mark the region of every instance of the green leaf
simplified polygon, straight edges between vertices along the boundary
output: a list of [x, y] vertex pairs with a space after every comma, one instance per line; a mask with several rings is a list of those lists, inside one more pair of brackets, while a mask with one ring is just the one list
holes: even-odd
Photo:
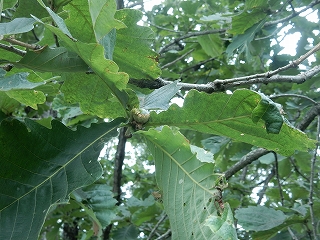
[[5, 114], [9, 115], [15, 111], [20, 105], [20, 104], [17, 100], [10, 98], [5, 92], [1, 92], [0, 90], [0, 110]]
[[96, 115], [102, 118], [115, 118], [119, 116], [126, 116], [126, 113], [119, 103], [112, 94], [109, 89], [106, 88], [105, 84], [98, 76], [94, 74], [76, 73], [65, 74], [66, 79], [61, 89], [64, 94], [65, 100], [70, 104], [79, 103], [81, 109], [83, 113], [92, 115]]
[[94, 212], [102, 227], [104, 228], [110, 224], [112, 220], [116, 217], [115, 207], [116, 207], [117, 200], [113, 198], [112, 187], [109, 186], [105, 184], [96, 184], [85, 187], [82, 189], [86, 197], [87, 204]]
[[89, 9], [92, 21], [92, 23], [97, 43], [98, 42], [100, 42], [104, 36], [108, 34], [113, 28], [120, 29], [120, 28], [124, 28], [126, 25], [120, 21], [116, 20], [114, 17], [117, 7], [116, 1], [112, 0], [98, 0], [100, 1], [93, 0], [89, 0]]
[[32, 18], [16, 18], [10, 22], [6, 23], [0, 23], [0, 35], [5, 35], [22, 33], [31, 31], [32, 30], [34, 26], [33, 25], [36, 21]]
[[112, 236], [114, 240], [135, 240], [137, 239], [139, 235], [139, 231], [138, 230], [134, 225], [131, 224], [127, 226], [116, 230], [114, 231]]
[[154, 34], [150, 28], [146, 27], [138, 26], [137, 23], [142, 17], [142, 13], [140, 11], [131, 9], [124, 9], [116, 12], [115, 17], [126, 24], [127, 28], [117, 30], [117, 40], [113, 57], [114, 61], [119, 65], [120, 70], [125, 72], [129, 74], [131, 78], [140, 79], [155, 79], [159, 77], [162, 72], [158, 66], [158, 54], [151, 50], [151, 45], [154, 40]]
[[46, 98], [43, 92], [35, 90], [31, 90], [24, 89], [20, 90], [13, 90], [6, 92], [7, 95], [12, 98], [24, 104], [33, 108], [34, 109], [38, 109], [37, 104], [41, 104], [45, 102]]
[[140, 108], [147, 109], [158, 109], [165, 110], [169, 107], [169, 103], [173, 96], [180, 90], [181, 86], [177, 85], [178, 81], [174, 81], [176, 82], [171, 83], [153, 91], [153, 92], [147, 95], [141, 96], [139, 96], [140, 106]]
[[58, 72], [75, 72], [79, 71], [84, 72], [88, 70], [88, 66], [78, 55], [73, 52], [68, 51], [66, 48], [62, 47], [52, 49], [47, 46], [42, 49], [38, 51], [28, 51], [26, 55], [17, 63], [14, 64], [20, 67], [24, 67], [32, 69], [37, 71]]
[[128, 76], [126, 73], [118, 72], [118, 67], [113, 61], [105, 59], [104, 54], [104, 50], [102, 46], [96, 43], [83, 43], [79, 41], [75, 41], [66, 35], [59, 29], [48, 24], [45, 24], [46, 27], [64, 41], [65, 44], [80, 56], [99, 78], [99, 80], [104, 86], [105, 91], [111, 92], [116, 98], [113, 100], [120, 103], [124, 112], [127, 107], [128, 95], [124, 90], [126, 87], [128, 80]]
[[[238, 141], [248, 143], [257, 146], [266, 148], [277, 152], [285, 156], [293, 154], [296, 150], [307, 151], [309, 148], [314, 149], [314, 141], [310, 139], [302, 132], [285, 123], [282, 126], [279, 134], [275, 134], [267, 133], [266, 128], [266, 124], [262, 118], [257, 123], [253, 123], [252, 114], [256, 108], [260, 108], [261, 100], [261, 95], [253, 91], [242, 89], [238, 89], [231, 95], [223, 93], [216, 93], [212, 94], [202, 93], [193, 90], [189, 92], [185, 99], [184, 104], [181, 108], [174, 104], [167, 110], [158, 114], [151, 112], [149, 121], [146, 123], [146, 127], [150, 126], [153, 127], [164, 125], [176, 126], [182, 129], [188, 129], [216, 135], [226, 136]], [[256, 121], [256, 115], [253, 116]], [[255, 111], [257, 115], [259, 111]]]
[[218, 240], [224, 240], [228, 239], [229, 240], [234, 239], [238, 239], [235, 231], [233, 215], [232, 211], [228, 203], [227, 203], [223, 205], [225, 206], [224, 210], [222, 214], [222, 216], [210, 216], [206, 221], [205, 225], [210, 227], [213, 232], [214, 232], [214, 237], [211, 239]]
[[[69, 18], [65, 19], [65, 23], [75, 39], [78, 39], [83, 42], [90, 43], [96, 42], [93, 28], [92, 24], [91, 15], [90, 16], [88, 1], [86, 0], [76, 0], [78, 1], [73, 1], [71, 2], [67, 5], [62, 8], [69, 13]], [[107, 21], [106, 24], [108, 24]]]
[[[172, 239], [213, 239], [215, 235], [214, 231], [209, 226], [205, 226], [207, 219], [216, 215], [216, 209], [213, 198], [215, 183], [219, 176], [214, 174], [214, 164], [201, 162], [191, 150], [187, 139], [180, 132], [173, 132], [169, 127], [164, 126], [160, 132], [156, 130], [151, 129], [146, 132], [139, 131], [146, 139], [147, 145], [155, 159], [157, 184], [162, 192], [162, 197], [165, 210], [169, 217], [172, 231]], [[234, 227], [231, 231], [235, 232]]]
[[268, 240], [272, 237], [278, 234], [278, 232], [287, 227], [291, 225], [298, 224], [302, 224], [306, 222], [306, 219], [303, 217], [294, 215], [289, 217], [283, 222], [283, 223], [271, 229], [263, 231], [260, 231], [252, 234], [253, 239], [256, 240]]
[[244, 34], [238, 35], [234, 37], [232, 43], [227, 47], [226, 52], [228, 54], [229, 58], [237, 48], [240, 54], [241, 53], [245, 50], [249, 48], [250, 41], [251, 42], [254, 38], [255, 34], [262, 28], [265, 22], [266, 21], [261, 21], [248, 29], [247, 29]]
[[45, 102], [46, 98], [43, 92], [35, 90], [35, 88], [43, 84], [44, 83], [33, 83], [28, 81], [27, 79], [28, 73], [21, 72], [7, 77], [4, 76], [4, 70], [0, 71], [0, 91], [4, 91], [9, 97], [14, 99], [28, 106], [30, 106], [35, 109], [37, 109], [37, 104], [41, 104]]
[[[39, 4], [37, 0], [33, 0], [23, 1], [20, 0], [17, 8], [15, 12], [14, 11], [14, 16], [15, 18], [24, 17], [30, 17], [30, 14], [34, 14], [37, 16], [35, 17], [42, 18], [48, 16], [48, 14], [43, 7]], [[9, 0], [5, 0], [6, 3]]]
[[33, 83], [27, 80], [27, 78], [29, 74], [24, 72], [22, 72], [8, 76], [5, 76], [5, 71], [1, 69], [0, 70], [0, 91], [7, 91], [15, 89], [32, 89], [43, 84], [44, 83]]
[[16, 120], [10, 121], [2, 120], [0, 128], [0, 154], [2, 158], [0, 172], [0, 193], [1, 197], [0, 206], [0, 239], [15, 239], [19, 240], [28, 239], [38, 239], [38, 235], [49, 207], [53, 204], [60, 201], [64, 201], [73, 190], [92, 183], [96, 180], [101, 177], [102, 171], [101, 167], [97, 160], [101, 149], [103, 148], [102, 140], [107, 141], [118, 133], [116, 130], [119, 125], [125, 119], [118, 119], [110, 123], [105, 123], [97, 125], [92, 125], [90, 129], [79, 127], [77, 131], [71, 131], [62, 124], [56, 121], [52, 121], [52, 129], [48, 129], [30, 120], [26, 119], [26, 127], [23, 123]]
[[250, 206], [247, 208], [242, 208], [235, 210], [235, 216], [238, 220], [238, 224], [240, 225], [246, 230], [262, 231], [271, 229], [280, 225], [287, 219], [287, 217], [282, 211], [276, 210], [272, 208], [268, 208], [264, 206]]
[[17, 2], [19, 0], [5, 0], [7, 1], [3, 1], [3, 9], [5, 9], [14, 7], [14, 6]]
[[222, 44], [220, 37], [214, 34], [209, 34], [211, 35], [207, 35], [199, 36], [197, 37], [198, 41], [203, 49], [206, 53], [207, 54], [212, 57], [216, 57], [221, 55], [223, 51]]
[[265, 96], [265, 95], [261, 94], [261, 101], [260, 101], [258, 106], [253, 110], [252, 115], [252, 120], [255, 124], [256, 123], [261, 119], [266, 122], [265, 123], [266, 127], [266, 131], [269, 133], [273, 133], [278, 134], [280, 131], [283, 121], [282, 115], [280, 113], [276, 104], [270, 99]]
[[101, 39], [100, 43], [104, 48], [105, 52], [105, 56], [106, 58], [111, 60], [113, 59], [113, 55], [116, 41], [116, 30], [114, 29], [113, 28], [110, 32]]
[[251, 11], [244, 11], [240, 14], [232, 18], [232, 28], [228, 30], [228, 32], [235, 35], [240, 34], [244, 34], [246, 30], [250, 29], [253, 26], [261, 22], [265, 23], [265, 19], [267, 14], [261, 9], [254, 9]]

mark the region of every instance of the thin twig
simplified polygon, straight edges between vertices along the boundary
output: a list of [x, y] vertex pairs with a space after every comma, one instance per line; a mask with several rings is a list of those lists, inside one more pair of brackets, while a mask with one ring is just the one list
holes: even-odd
[[294, 169], [294, 172], [298, 174], [307, 181], [309, 182], [311, 180], [308, 178], [304, 175], [303, 175], [294, 161], [295, 160], [291, 158], [293, 157], [289, 157], [289, 159]]
[[167, 231], [167, 232], [157, 238], [156, 240], [160, 240], [168, 238], [171, 234], [171, 229], [170, 229], [168, 230]]
[[317, 234], [316, 222], [315, 215], [313, 207], [313, 200], [314, 182], [315, 169], [315, 165], [317, 158], [317, 153], [320, 142], [320, 115], [318, 115], [317, 133], [317, 137], [316, 138], [317, 142], [313, 157], [312, 158], [311, 162], [310, 181], [309, 200], [310, 214], [311, 220], [311, 224], [313, 228], [312, 230], [313, 234], [313, 238], [316, 240], [318, 239]]
[[264, 195], [268, 187], [268, 185], [272, 178], [273, 178], [275, 174], [275, 170], [273, 167], [270, 173], [266, 179], [265, 179], [263, 187], [259, 193], [259, 198], [257, 202], [257, 205], [260, 205], [262, 201]]
[[[273, 71], [271, 71], [264, 73], [251, 75], [243, 77], [229, 79], [219, 80], [215, 80], [214, 82], [220, 81], [222, 84], [226, 84], [236, 82], [240, 82], [245, 81], [249, 83], [249, 80], [256, 79], [265, 79], [270, 78], [283, 71], [288, 70], [288, 69], [297, 67], [298, 65], [314, 53], [320, 49], [320, 43], [318, 43], [318, 44], [305, 54], [301, 56], [297, 59], [293, 61], [285, 66], [279, 68]], [[319, 68], [315, 68], [317, 69], [320, 68], [319, 66], [315, 66]]]
[[284, 198], [281, 184], [279, 176], [278, 162], [278, 158], [276, 153], [274, 151], [273, 153], [275, 160], [275, 173], [278, 184], [280, 197], [282, 207], [283, 205], [284, 207]]
[[311, 3], [304, 8], [299, 11], [298, 12], [294, 11], [288, 16], [284, 18], [273, 21], [270, 21], [264, 24], [264, 26], [266, 26], [277, 25], [277, 24], [285, 22], [289, 20], [306, 11], [318, 4], [320, 3], [320, 1], [312, 1]]
[[279, 95], [275, 95], [268, 97], [271, 99], [273, 99], [283, 97], [289, 97], [302, 98], [307, 100], [311, 102], [316, 105], [317, 104], [319, 103], [314, 100], [306, 96], [297, 94], [277, 94]]
[[151, 231], [147, 239], [147, 240], [151, 240], [151, 238], [154, 234], [155, 232], [158, 228], [161, 223], [168, 217], [166, 216], [168, 215], [164, 214], [163, 215]]
[[34, 50], [38, 50], [42, 47], [41, 46], [33, 44], [29, 44], [18, 40], [13, 38], [14, 37], [7, 37], [9, 38], [4, 38], [3, 40], [15, 45], [17, 45], [30, 49]]
[[173, 61], [166, 64], [161, 67], [161, 69], [164, 69], [172, 65], [173, 65], [179, 61], [184, 58], [192, 52], [195, 50], [193, 49], [190, 50], [184, 54]]
[[11, 46], [0, 43], [0, 48], [14, 53], [23, 57], [24, 55], [25, 57], [26, 51], [22, 50], [21, 50], [10, 45]]
[[172, 42], [164, 46], [159, 52], [159, 54], [161, 54], [167, 51], [171, 46], [176, 44], [180, 41], [184, 39], [198, 36], [212, 34], [219, 33], [223, 33], [227, 30], [225, 29], [212, 29], [214, 30], [210, 30], [202, 31], [192, 32], [185, 34], [184, 35], [174, 39]]
[[175, 31], [177, 30], [170, 29], [160, 26], [157, 25], [152, 23], [147, 23], [150, 24], [152, 26], [157, 27], [155, 28], [161, 29], [165, 31], [167, 31], [177, 33], [183, 33], [184, 35], [184, 32], [180, 31]]

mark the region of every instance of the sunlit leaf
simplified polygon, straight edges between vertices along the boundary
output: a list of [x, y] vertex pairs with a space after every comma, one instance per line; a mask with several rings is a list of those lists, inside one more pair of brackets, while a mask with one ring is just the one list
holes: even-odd
[[[260, 94], [246, 89], [241, 89], [235, 91], [232, 95], [221, 93], [210, 94], [194, 91], [190, 91], [185, 99], [183, 107], [179, 107], [174, 104], [167, 110], [158, 114], [151, 112], [149, 121], [145, 126], [156, 126], [167, 125], [176, 126], [182, 129], [188, 129], [211, 134], [226, 136], [238, 141], [243, 142], [273, 150], [285, 156], [293, 153], [297, 150], [304, 151], [314, 147], [314, 141], [308, 138], [305, 134], [286, 123], [282, 124], [279, 134], [268, 134], [266, 120], [269, 126], [271, 122], [278, 122], [279, 111], [277, 108], [269, 109], [274, 113], [264, 117], [264, 112], [255, 109], [260, 109], [261, 102], [262, 99]], [[255, 123], [258, 117], [254, 114], [260, 114], [260, 120]], [[281, 125], [277, 124], [278, 130]]]
[[129, 74], [131, 78], [140, 79], [157, 79], [162, 72], [158, 66], [158, 54], [151, 50], [151, 45], [154, 39], [154, 34], [150, 28], [136, 25], [137, 23], [142, 17], [142, 13], [139, 11], [131, 9], [124, 9], [117, 12], [115, 16], [116, 18], [126, 24], [127, 28], [119, 29], [117, 32], [117, 41], [115, 47], [113, 58], [115, 62], [119, 65], [120, 70], [125, 72]]

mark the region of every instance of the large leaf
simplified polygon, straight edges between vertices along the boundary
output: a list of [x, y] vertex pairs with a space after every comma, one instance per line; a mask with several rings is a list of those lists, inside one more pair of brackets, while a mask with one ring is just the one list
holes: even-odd
[[268, 208], [264, 206], [250, 206], [247, 208], [241, 208], [236, 210], [235, 212], [235, 216], [238, 220], [238, 224], [242, 226], [245, 230], [250, 230], [259, 231], [268, 230], [272, 228], [276, 227], [280, 225], [285, 221], [287, 217], [282, 211], [276, 210], [272, 208]]
[[[168, 125], [176, 126], [183, 129], [189, 129], [201, 132], [230, 137], [235, 140], [266, 148], [278, 152], [283, 155], [291, 155], [297, 150], [306, 151], [310, 148], [314, 148], [314, 141], [310, 139], [303, 133], [287, 124], [286, 122], [282, 124], [281, 131], [277, 134], [268, 133], [266, 128], [269, 127], [268, 131], [280, 130], [281, 124], [270, 124], [279, 122], [279, 110], [271, 106], [266, 108], [267, 101], [263, 100], [260, 94], [246, 89], [241, 89], [235, 91], [232, 95], [221, 93], [209, 94], [196, 91], [190, 91], [185, 100], [183, 107], [180, 107], [174, 104], [167, 110], [158, 114], [151, 112], [149, 122], [145, 125], [155, 127], [155, 126]], [[276, 125], [277, 129], [273, 129]]]
[[113, 57], [114, 61], [119, 65], [121, 71], [124, 71], [129, 74], [131, 78], [142, 79], [157, 79], [162, 72], [158, 66], [158, 56], [155, 52], [151, 50], [151, 45], [154, 40], [154, 33], [150, 28], [146, 27], [138, 26], [137, 23], [142, 18], [142, 14], [140, 11], [131, 9], [124, 9], [117, 12], [115, 17], [123, 22], [127, 25], [127, 28], [119, 29], [117, 32], [117, 36], [114, 54]]
[[[157, 183], [162, 192], [163, 203], [167, 214], [168, 214], [172, 231], [172, 239], [220, 239], [216, 233], [224, 223], [219, 222], [219, 226], [215, 230], [210, 221], [213, 216], [217, 216], [217, 210], [214, 204], [213, 198], [215, 183], [218, 178], [214, 173], [214, 165], [211, 163], [205, 163], [198, 160], [196, 154], [191, 151], [188, 141], [181, 133], [173, 131], [165, 125], [161, 131], [151, 129], [146, 132], [139, 131], [146, 139], [148, 147], [155, 159]], [[228, 235], [236, 237], [234, 228], [228, 228]]]
[[1, 158], [0, 177], [0, 194], [1, 198], [0, 205], [0, 239], [14, 239], [18, 240], [29, 239], [33, 240], [37, 238], [47, 212], [50, 206], [58, 201], [64, 201], [72, 191], [82, 186], [90, 184], [101, 177], [102, 171], [101, 167], [97, 160], [100, 151], [103, 147], [102, 140], [108, 140], [117, 134], [116, 128], [124, 119], [119, 119], [109, 123], [105, 123], [97, 125], [93, 125], [90, 129], [79, 127], [77, 131], [71, 131], [62, 124], [56, 121], [52, 122], [52, 129], [48, 129], [30, 120], [26, 120], [26, 126], [22, 123], [16, 120], [10, 121], [2, 120], [0, 128], [0, 142], [1, 146], [0, 151]]

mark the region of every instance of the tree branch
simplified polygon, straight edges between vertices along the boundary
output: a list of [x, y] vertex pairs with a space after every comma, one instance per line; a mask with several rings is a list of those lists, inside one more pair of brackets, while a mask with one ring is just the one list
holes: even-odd
[[147, 239], [147, 240], [151, 240], [151, 236], [152, 237], [159, 226], [167, 217], [166, 213], [165, 215], [164, 213], [163, 215], [151, 231]]
[[3, 40], [15, 45], [17, 45], [30, 49], [34, 50], [38, 50], [41, 49], [41, 46], [33, 44], [29, 44], [18, 40], [13, 38], [14, 37], [10, 37], [8, 38], [4, 38]]
[[[120, 205], [121, 203], [121, 189], [122, 169], [123, 163], [125, 156], [125, 147], [127, 139], [126, 135], [125, 137], [126, 128], [122, 128], [120, 131], [118, 139], [119, 139], [115, 156], [114, 166], [113, 183], [113, 189], [114, 197], [117, 201], [116, 205]], [[103, 238], [104, 240], [108, 240], [110, 237], [110, 233], [113, 225], [111, 222], [105, 229], [103, 234]]]
[[316, 116], [320, 115], [320, 104], [318, 104], [313, 107], [306, 113], [304, 117], [301, 121], [296, 127], [302, 131], [304, 131], [311, 123], [315, 118]]
[[166, 64], [162, 66], [161, 65], [161, 69], [163, 69], [167, 68], [172, 65], [173, 65], [179, 61], [184, 58], [192, 52], [195, 50], [193, 49], [190, 50], [184, 54], [173, 61]]
[[25, 57], [26, 51], [22, 50], [21, 50], [10, 45], [11, 46], [0, 43], [0, 48], [14, 53], [23, 57], [24, 55]]
[[240, 160], [240, 161], [235, 164], [222, 174], [226, 175], [225, 176], [227, 180], [237, 172], [244, 168], [246, 166], [250, 164], [254, 161], [258, 159], [260, 157], [266, 154], [271, 152], [271, 151], [261, 148], [257, 148], [259, 149], [256, 149], [243, 156]]
[[313, 201], [314, 183], [315, 169], [315, 165], [317, 158], [317, 154], [320, 142], [320, 115], [318, 115], [317, 132], [317, 136], [316, 138], [317, 142], [316, 147], [314, 151], [314, 154], [311, 160], [310, 180], [309, 199], [309, 206], [310, 210], [311, 224], [313, 228], [312, 230], [313, 232], [313, 238], [316, 240], [318, 239], [317, 235], [317, 231], [315, 215], [313, 207]]
[[257, 206], [258, 204], [259, 206], [262, 201], [264, 195], [268, 187], [268, 185], [271, 180], [274, 176], [275, 175], [275, 171], [274, 166], [271, 170], [271, 172], [265, 180], [264, 183], [263, 187], [259, 193], [259, 198], [257, 202]]

